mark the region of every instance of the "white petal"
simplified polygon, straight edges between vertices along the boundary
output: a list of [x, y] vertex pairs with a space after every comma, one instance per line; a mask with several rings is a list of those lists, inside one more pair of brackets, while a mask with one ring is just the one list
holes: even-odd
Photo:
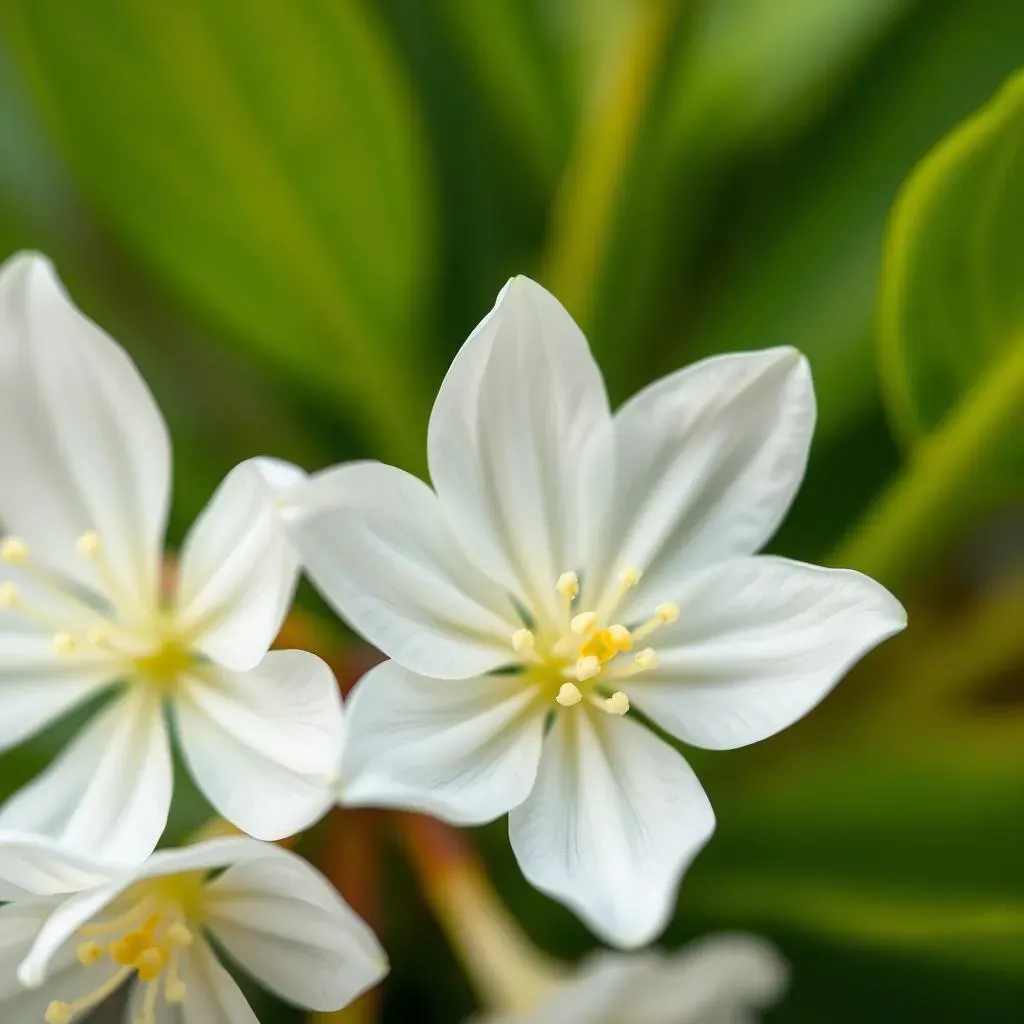
[[631, 1005], [637, 1019], [649, 1024], [703, 1024], [753, 1021], [758, 1012], [766, 1009], [780, 998], [788, 979], [788, 969], [776, 950], [767, 942], [755, 936], [723, 933], [694, 942], [670, 957], [659, 956], [655, 976], [633, 986]]
[[182, 1008], [183, 1024], [259, 1024], [258, 1020], [238, 986], [218, 960], [209, 945], [200, 939], [183, 955], [181, 977], [186, 986], [186, 998]]
[[120, 868], [99, 862], [65, 846], [50, 837], [18, 832], [4, 831], [0, 833], [0, 901], [64, 895], [108, 884], [116, 877]]
[[173, 782], [169, 744], [159, 701], [142, 687], [133, 687], [97, 716], [74, 741], [38, 778], [19, 791], [0, 810], [0, 829], [38, 833], [56, 838], [75, 850], [122, 862], [143, 859], [153, 850], [167, 822]]
[[[112, 903], [127, 887], [127, 881], [118, 881], [96, 889], [92, 889], [70, 896], [56, 904], [43, 924], [17, 970], [18, 978], [25, 987], [35, 988], [41, 986], [52, 971], [60, 970], [61, 965], [58, 961], [62, 952], [78, 930]], [[95, 981], [84, 990], [95, 987]]]
[[0, 1014], [6, 1021], [7, 1001], [23, 988], [17, 977], [17, 968], [27, 954], [41, 928], [56, 906], [55, 900], [51, 898], [20, 901], [0, 907]]
[[55, 651], [51, 632], [10, 632], [0, 631], [0, 751], [16, 746], [95, 694], [100, 688], [116, 680], [121, 670], [113, 658], [98, 656], [89, 650], [80, 654], [59, 654]]
[[508, 283], [491, 311], [459, 352], [442, 385], [429, 423], [428, 446], [431, 477], [455, 531], [473, 560], [535, 610], [557, 611], [556, 580], [565, 571], [579, 570], [585, 517], [593, 514], [594, 495], [588, 486], [583, 453], [611, 429], [608, 402], [601, 375], [582, 333], [556, 299], [535, 282], [519, 276]]
[[462, 680], [438, 680], [419, 676], [390, 661], [370, 671], [357, 685], [348, 704], [349, 734], [344, 755], [342, 799], [347, 804], [403, 807], [431, 813], [457, 824], [478, 824], [495, 819], [523, 801], [534, 785], [539, 763], [545, 708], [538, 703], [537, 687], [526, 685], [520, 675], [495, 675]]
[[424, 483], [405, 472], [375, 463], [358, 463], [335, 468], [317, 476], [295, 500], [304, 509], [295, 522], [293, 536], [302, 553], [304, 567], [322, 593], [367, 640], [410, 669], [439, 677], [468, 677], [510, 662], [512, 633], [522, 625], [506, 593], [470, 564], [447, 524], [436, 496]]
[[258, 663], [276, 637], [293, 597], [298, 575], [298, 558], [286, 534], [276, 504], [280, 496], [276, 487], [301, 481], [301, 471], [289, 472], [288, 464], [259, 459], [242, 463], [229, 473], [191, 529], [182, 550], [178, 600], [180, 628], [201, 633], [195, 646], [218, 664], [238, 670], [248, 670]]
[[659, 667], [630, 682], [630, 699], [663, 728], [689, 744], [724, 750], [759, 741], [791, 725], [818, 704], [853, 664], [868, 651], [906, 626], [906, 612], [891, 594], [872, 579], [850, 570], [828, 569], [768, 556], [735, 560], [703, 571], [679, 590], [679, 621], [658, 632]]
[[706, 359], [660, 380], [638, 393], [617, 412], [614, 422], [614, 495], [603, 528], [595, 575], [607, 584], [622, 565], [636, 565], [646, 573], [620, 617], [630, 618], [630, 610], [649, 613], [655, 602], [666, 599], [663, 586], [706, 565], [759, 550], [775, 532], [802, 481], [815, 421], [815, 399], [807, 361], [792, 348], [779, 348], [760, 352], [731, 354]]
[[536, 787], [527, 800], [510, 814], [510, 836], [514, 852], [526, 877], [535, 887], [570, 906], [603, 940], [620, 947], [636, 947], [651, 941], [664, 927], [673, 908], [680, 877], [714, 830], [714, 815], [701, 786], [683, 758], [645, 728], [632, 721], [581, 706], [558, 714], [545, 743]]
[[326, 1011], [339, 1009], [379, 981], [387, 971], [386, 957], [371, 930], [349, 909], [330, 884], [301, 858], [276, 848], [264, 858], [233, 866], [208, 886], [207, 926], [226, 952], [262, 985], [292, 1003], [310, 1009]]
[[[0, 448], [0, 519], [8, 531], [23, 537], [49, 566], [111, 597], [129, 614], [154, 607], [158, 594], [160, 558], [170, 485], [170, 446], [165, 424], [145, 383], [125, 352], [71, 303], [45, 257], [22, 253], [0, 267], [0, 435], [5, 439]], [[93, 530], [101, 536], [107, 574], [97, 573], [93, 562], [77, 554], [76, 538]]]
[[335, 800], [330, 785], [339, 771], [344, 730], [339, 689], [330, 668], [316, 656], [302, 651], [273, 651], [250, 673], [234, 673], [210, 667], [185, 681], [184, 688], [174, 703], [183, 754], [198, 784], [221, 815], [248, 833], [264, 840], [278, 840], [302, 830], [318, 819]]

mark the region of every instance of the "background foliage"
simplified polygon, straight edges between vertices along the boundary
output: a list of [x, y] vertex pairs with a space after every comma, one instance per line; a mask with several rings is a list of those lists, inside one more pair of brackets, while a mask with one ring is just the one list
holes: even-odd
[[[80, 304], [132, 351], [168, 416], [176, 444], [175, 537], [236, 460], [267, 451], [312, 467], [367, 454], [422, 471], [428, 405], [449, 359], [510, 273], [528, 272], [556, 291], [589, 334], [616, 401], [661, 373], [708, 353], [794, 343], [812, 359], [821, 420], [807, 485], [773, 547], [791, 556], [852, 566], [881, 577], [910, 607], [911, 630], [863, 663], [819, 710], [783, 736], [733, 754], [690, 753], [719, 813], [720, 831], [687, 878], [667, 944], [721, 926], [752, 928], [774, 937], [794, 966], [794, 988], [773, 1021], [1019, 1021], [1024, 1001], [1024, 390], [1024, 80], [1010, 77], [1024, 55], [1024, 7], [1016, 0], [352, 0], [179, 0], [172, 4], [9, 0], [0, 10], [0, 256], [28, 245], [51, 254]], [[378, 924], [395, 966], [382, 1007], [385, 1021], [457, 1021], [472, 999], [394, 848], [380, 848], [391, 875]], [[580, 925], [521, 881], [499, 823], [476, 835], [503, 894], [540, 946], [571, 958], [592, 944]], [[0, 791], [7, 793], [45, 761], [67, 733], [67, 724], [0, 760]], [[179, 838], [207, 813], [195, 795], [174, 810]], [[264, 1003], [266, 1024], [297, 1017]], [[328, 625], [333, 659], [344, 634]]]

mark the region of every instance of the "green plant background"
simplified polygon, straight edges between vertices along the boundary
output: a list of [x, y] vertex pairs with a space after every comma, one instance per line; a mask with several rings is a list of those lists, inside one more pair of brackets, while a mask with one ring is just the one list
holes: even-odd
[[[856, 567], [880, 577], [909, 607], [912, 628], [856, 668], [824, 705], [784, 735], [736, 753], [689, 752], [719, 814], [719, 832], [685, 880], [667, 946], [720, 927], [754, 929], [775, 939], [795, 969], [792, 990], [771, 1021], [1009, 1022], [1024, 1019], [1024, 180], [1024, 84], [1011, 76], [1024, 59], [1024, 5], [1014, 0], [198, 0], [142, 4], [128, 0], [9, 0], [0, 9], [0, 256], [27, 246], [49, 253], [79, 303], [129, 349], [152, 385], [175, 436], [175, 540], [235, 461], [268, 452], [314, 468], [349, 457], [376, 456], [422, 473], [428, 406], [450, 358], [511, 273], [530, 273], [556, 292], [588, 333], [617, 402], [654, 377], [705, 354], [790, 343], [807, 352], [815, 375], [821, 418], [807, 483], [772, 548], [794, 557]], [[394, 846], [379, 849], [388, 879], [377, 924], [395, 966], [383, 997], [383, 1021], [457, 1022], [473, 1008], [472, 996]], [[551, 953], [574, 958], [593, 944], [577, 921], [522, 882], [499, 823], [474, 835], [503, 896], [534, 939]], [[7, 794], [48, 760], [74, 727], [71, 721], [0, 759], [0, 793]], [[208, 812], [183, 783], [170, 836], [184, 837]], [[356, 646], [305, 591], [302, 606], [357, 658]], [[253, 996], [264, 1024], [302, 1018]], [[307, 849], [323, 857], [322, 836], [311, 835]]]

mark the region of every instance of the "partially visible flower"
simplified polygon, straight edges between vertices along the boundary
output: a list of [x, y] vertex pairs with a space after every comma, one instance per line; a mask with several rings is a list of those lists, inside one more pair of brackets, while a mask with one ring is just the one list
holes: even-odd
[[631, 706], [680, 741], [721, 750], [760, 741], [788, 726], [812, 709], [861, 655], [906, 625], [904, 609], [883, 587], [859, 573], [755, 555], [779, 525], [802, 479], [816, 416], [808, 363], [790, 348], [714, 357], [655, 382], [611, 415], [601, 375], [577, 326], [553, 297], [528, 279], [515, 278], [458, 354], [440, 390], [429, 425], [428, 452], [433, 488], [395, 468], [367, 462], [326, 471], [293, 498], [296, 539], [311, 577], [344, 618], [393, 660], [371, 671], [354, 689], [344, 780], [344, 801], [421, 809], [458, 824], [482, 823], [510, 811], [510, 839], [519, 864], [533, 885], [573, 907], [606, 941], [623, 946], [645, 945], [665, 926], [681, 875], [715, 828], [710, 803], [686, 761], [631, 713]]
[[757, 937], [738, 934], [722, 934], [705, 938], [669, 955], [656, 950], [632, 954], [602, 952], [590, 956], [571, 979], [541, 993], [534, 1006], [522, 1012], [500, 1013], [474, 1018], [474, 1024], [624, 1024], [752, 1024], [780, 997], [786, 985], [788, 969], [772, 946]]
[[288, 464], [257, 458], [231, 471], [185, 539], [175, 582], [167, 593], [162, 586], [163, 538], [170, 493], [170, 447], [166, 425], [129, 356], [72, 305], [45, 258], [23, 253], [0, 267], [0, 572], [0, 751], [15, 746], [105, 690], [113, 697], [48, 769], [0, 809], [0, 828], [50, 834], [77, 850], [141, 860], [154, 848], [167, 820], [172, 791], [172, 765], [164, 705], [172, 710], [185, 760], [216, 810], [243, 830], [263, 839], [278, 839], [304, 828], [322, 814], [328, 799], [324, 782], [337, 769], [342, 731], [341, 704], [330, 669], [313, 655], [298, 650], [267, 653], [291, 601], [297, 576], [296, 558], [280, 527], [275, 500], [303, 476]]
[[327, 1011], [340, 1009], [386, 975], [387, 960], [372, 932], [310, 865], [291, 852], [247, 838], [227, 838], [155, 853], [142, 865], [125, 868], [86, 859], [45, 838], [0, 832], [0, 898], [13, 901], [0, 908], [0, 1019], [14, 1024], [79, 1024], [122, 987], [131, 986], [125, 1024], [252, 1024], [257, 1020], [241, 991], [215, 955], [210, 937], [248, 974], [286, 1001], [308, 1009]]

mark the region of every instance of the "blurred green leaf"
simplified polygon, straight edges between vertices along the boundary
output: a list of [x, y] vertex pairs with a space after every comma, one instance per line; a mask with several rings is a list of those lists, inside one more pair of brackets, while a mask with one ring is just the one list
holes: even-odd
[[[973, 387], [1024, 343], [1024, 273], [1019, 256], [1024, 223], [1024, 72], [1013, 76], [994, 101], [953, 132], [922, 161], [901, 192], [892, 215], [882, 279], [880, 338], [883, 393], [890, 413], [906, 443], [915, 444], [934, 432]], [[1024, 433], [1014, 436], [1013, 454], [1024, 458]]]
[[244, 344], [331, 396], [348, 400], [391, 458], [418, 461], [422, 446], [416, 434], [427, 406], [416, 371], [414, 342], [425, 301], [431, 236], [429, 197], [421, 140], [406, 84], [368, 5], [364, 2], [280, 4], [267, 0], [195, 0], [143, 6], [120, 0], [69, 6], [56, 0], [17, 0], [2, 9], [13, 46], [83, 187], [111, 228], [169, 289], [213, 317]]
[[1024, 496], [1024, 291], [1017, 246], [1024, 223], [1024, 75], [1016, 75], [989, 106], [955, 130], [927, 156], [907, 182], [893, 211], [883, 272], [880, 325], [880, 347], [884, 391], [893, 418], [915, 448], [910, 464], [839, 552], [836, 560], [892, 582], [910, 574], [997, 502]]
[[[695, 355], [784, 344], [798, 346], [811, 360], [820, 401], [818, 441], [826, 445], [862, 418], [878, 400], [873, 338], [882, 247], [888, 215], [900, 185], [915, 164], [940, 137], [985, 100], [1020, 61], [1024, 40], [1024, 8], [1014, 0], [979, 0], [969, 6], [956, 0], [929, 0], [903, 19], [889, 43], [861, 68], [849, 96], [831, 110], [828, 122], [782, 170], [775, 202], [751, 223], [742, 226], [726, 265], [718, 267], [702, 296], [704, 310], [684, 327], [684, 342]], [[669, 362], [677, 364], [679, 350], [671, 350]]]

